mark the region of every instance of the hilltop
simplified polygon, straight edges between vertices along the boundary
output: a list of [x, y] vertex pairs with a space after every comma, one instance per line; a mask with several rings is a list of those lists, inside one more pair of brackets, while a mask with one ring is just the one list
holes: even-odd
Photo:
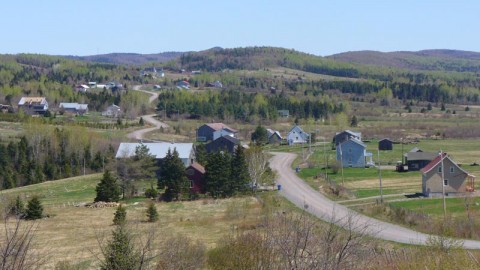
[[64, 56], [67, 58], [71, 59], [84, 61], [89, 62], [108, 63], [113, 64], [130, 64], [139, 65], [151, 62], [157, 62], [161, 63], [176, 59], [181, 56], [184, 52], [162, 52], [164, 53], [150, 54], [124, 53], [115, 53], [105, 54], [86, 56]]

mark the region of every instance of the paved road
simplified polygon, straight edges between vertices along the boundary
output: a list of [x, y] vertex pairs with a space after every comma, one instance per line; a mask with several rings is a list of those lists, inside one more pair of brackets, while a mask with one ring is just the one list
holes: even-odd
[[[329, 199], [313, 189], [297, 176], [291, 168], [292, 163], [297, 155], [290, 153], [271, 153], [274, 155], [270, 162], [271, 168], [277, 171], [279, 176], [277, 180], [278, 184], [283, 185], [280, 193], [299, 208], [303, 208], [312, 214], [328, 222], [333, 222], [343, 227], [347, 226], [347, 220], [349, 217], [353, 218], [355, 228], [363, 228], [368, 227], [366, 233], [374, 237], [395, 242], [410, 244], [425, 245], [428, 238], [427, 234], [421, 233], [396, 225], [374, 219], [358, 213]], [[463, 244], [465, 248], [472, 249], [480, 249], [480, 241], [465, 240]]]
[[[149, 115], [145, 115], [141, 116], [144, 120], [146, 122], [154, 126], [152, 127], [151, 127], [134, 131], [128, 134], [127, 133], [127, 138], [140, 140], [144, 139], [144, 135], [149, 132], [159, 129], [160, 127], [167, 128], [168, 126], [167, 124], [157, 120], [153, 117], [157, 114], [151, 114]], [[158, 99], [159, 93], [143, 90], [139, 90], [140, 86], [135, 86], [134, 85], [133, 90], [142, 92], [150, 94], [149, 103], [151, 103]]]

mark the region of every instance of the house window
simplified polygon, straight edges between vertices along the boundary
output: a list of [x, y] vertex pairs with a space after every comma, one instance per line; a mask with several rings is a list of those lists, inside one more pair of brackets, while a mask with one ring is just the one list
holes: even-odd
[[351, 153], [352, 153], [352, 149], [350, 147], [348, 152]]
[[348, 158], [348, 162], [351, 163], [352, 163], [352, 157], [351, 156]]
[[186, 174], [190, 176], [194, 175], [194, 170], [192, 169], [188, 169], [186, 172]]
[[444, 186], [448, 186], [448, 179], [444, 179]]
[[454, 173], [454, 167], [452, 167], [454, 166], [450, 167], [450, 173]]
[[190, 188], [193, 188], [194, 184], [193, 180], [191, 180], [190, 183]]
[[442, 171], [442, 167], [440, 165], [438, 168], [438, 172], [441, 173]]

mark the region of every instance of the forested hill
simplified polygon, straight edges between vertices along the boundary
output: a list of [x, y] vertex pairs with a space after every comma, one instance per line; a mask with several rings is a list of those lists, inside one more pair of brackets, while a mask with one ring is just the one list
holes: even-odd
[[411, 52], [407, 51], [389, 52], [367, 51], [359, 51], [347, 52], [328, 56], [327, 58], [340, 62], [362, 64], [388, 67], [401, 68], [412, 70], [427, 70], [446, 71], [469, 72], [480, 72], [480, 53], [467, 51], [453, 50], [421, 50], [423, 51]]
[[150, 62], [161, 63], [176, 59], [180, 57], [184, 52], [163, 52], [165, 53], [151, 54], [122, 53], [114, 53], [97, 55], [87, 56], [65, 56], [66, 58], [84, 61], [91, 62], [105, 63], [118, 64], [131, 64], [140, 65], [145, 64]]

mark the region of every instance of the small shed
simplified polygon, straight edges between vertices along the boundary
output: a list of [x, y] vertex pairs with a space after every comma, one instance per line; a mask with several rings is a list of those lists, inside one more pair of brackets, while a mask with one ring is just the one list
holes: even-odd
[[240, 141], [236, 138], [231, 136], [226, 135], [208, 143], [205, 145], [207, 153], [217, 152], [220, 151], [224, 151], [229, 153], [232, 154], [234, 153], [236, 148], [240, 145]]
[[386, 150], [393, 150], [393, 141], [387, 138], [384, 138], [378, 142], [378, 149], [381, 150], [385, 151]]
[[204, 176], [206, 171], [204, 167], [200, 164], [196, 162], [192, 162], [186, 169], [185, 172], [187, 177], [190, 181], [190, 191], [193, 193], [199, 193], [204, 194], [206, 191], [206, 184]]

